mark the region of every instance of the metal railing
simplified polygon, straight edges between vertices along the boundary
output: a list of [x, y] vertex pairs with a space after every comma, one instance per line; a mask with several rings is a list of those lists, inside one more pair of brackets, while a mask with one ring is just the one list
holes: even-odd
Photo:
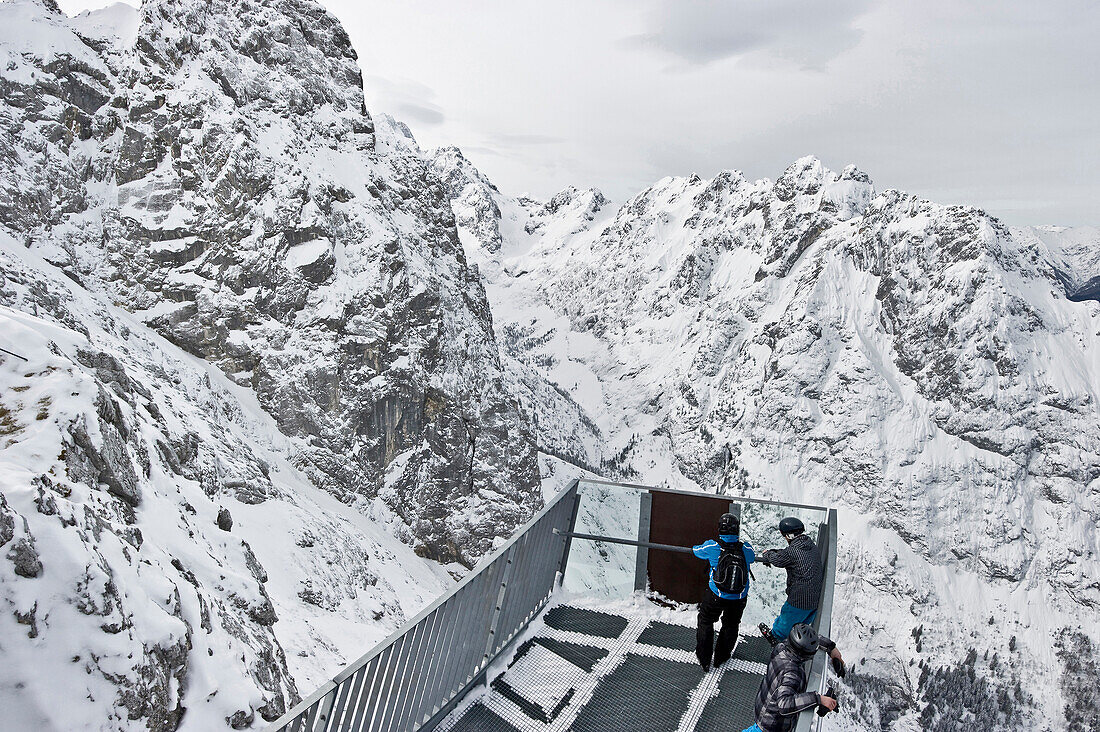
[[[639, 545], [649, 539], [644, 498], [656, 491], [703, 498], [707, 494], [586, 479], [574, 482], [555, 497], [506, 543], [452, 590], [284, 715], [269, 728], [272, 732], [419, 732], [433, 729], [475, 685], [484, 683], [488, 666], [501, 656], [548, 603], [560, 577], [564, 576], [573, 538]], [[574, 533], [582, 497], [581, 484], [589, 483], [638, 490], [640, 507], [637, 541]], [[825, 512], [816, 537], [823, 556], [823, 589], [814, 626], [824, 635], [830, 634], [836, 564], [837, 511], [823, 507], [722, 495], [733, 502]], [[824, 693], [828, 658], [819, 653], [809, 665], [807, 689]], [[801, 713], [794, 731], [811, 732], [816, 718], [813, 711]], [[642, 558], [648, 553], [638, 548], [638, 571], [642, 572], [641, 589], [646, 588]]]
[[567, 559], [568, 538], [554, 532], [572, 532], [577, 502], [577, 481], [556, 496], [509, 541], [445, 596], [421, 612], [386, 640], [321, 687], [269, 727], [272, 732], [410, 732], [433, 728], [474, 685], [483, 682], [486, 669], [546, 605]]
[[[824, 579], [817, 615], [813, 624], [819, 634], [829, 637], [831, 632], [831, 623], [837, 556], [837, 540], [838, 522], [836, 509], [829, 509], [826, 522], [819, 527], [818, 544], [822, 552]], [[825, 694], [828, 659], [824, 653], [817, 653], [811, 661], [806, 690]], [[821, 718], [817, 717], [814, 710], [807, 710], [800, 715], [794, 732], [810, 732], [816, 722], [820, 723]]]

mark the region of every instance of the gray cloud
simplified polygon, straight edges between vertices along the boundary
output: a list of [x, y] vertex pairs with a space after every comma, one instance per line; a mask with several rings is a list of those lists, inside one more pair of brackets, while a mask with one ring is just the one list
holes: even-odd
[[392, 112], [399, 120], [437, 127], [445, 122], [445, 115], [441, 107], [433, 101], [437, 96], [433, 89], [419, 82], [406, 79], [397, 79], [374, 75], [365, 77], [364, 90], [377, 100], [379, 108]]
[[626, 45], [662, 50], [694, 66], [753, 52], [762, 52], [807, 66], [818, 66], [857, 44], [862, 34], [852, 23], [869, 7], [869, 0], [839, 0], [827, 2], [820, 0], [663, 0], [649, 19], [649, 31], [626, 38]]
[[508, 133], [496, 135], [496, 140], [502, 144], [507, 145], [545, 145], [562, 143], [566, 140], [561, 137], [540, 134]]
[[443, 123], [445, 118], [441, 110], [434, 105], [429, 106], [410, 102], [403, 102], [397, 104], [395, 108], [397, 116], [403, 120], [430, 125], [439, 125]]

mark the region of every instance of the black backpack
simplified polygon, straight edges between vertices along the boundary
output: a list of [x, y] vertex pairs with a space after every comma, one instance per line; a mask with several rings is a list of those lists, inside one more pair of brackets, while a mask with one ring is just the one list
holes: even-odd
[[712, 576], [716, 586], [721, 592], [729, 594], [741, 594], [746, 590], [748, 578], [748, 567], [741, 542], [725, 543], [719, 540], [718, 543], [722, 550]]

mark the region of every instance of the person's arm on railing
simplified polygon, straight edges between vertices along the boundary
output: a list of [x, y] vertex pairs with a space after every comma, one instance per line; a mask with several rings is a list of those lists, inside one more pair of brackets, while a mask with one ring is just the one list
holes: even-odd
[[771, 549], [764, 552], [761, 556], [761, 563], [767, 566], [784, 567], [791, 565], [795, 562], [795, 558], [788, 548], [783, 549]]
[[827, 652], [831, 660], [832, 666], [837, 676], [843, 679], [846, 675], [846, 668], [841, 654], [835, 642], [824, 636], [819, 636], [819, 648]]

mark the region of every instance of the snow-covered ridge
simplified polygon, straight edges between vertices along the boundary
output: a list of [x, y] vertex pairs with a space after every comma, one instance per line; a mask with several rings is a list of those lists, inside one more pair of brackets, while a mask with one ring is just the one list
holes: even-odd
[[[842, 506], [838, 637], [861, 666], [845, 693], [849, 729], [1083, 729], [1098, 718], [1093, 700], [1100, 624], [1100, 314], [1095, 230], [1009, 229], [979, 211], [879, 189], [855, 166], [834, 173], [813, 157], [796, 161], [775, 180], [748, 181], [739, 173], [664, 179], [618, 207], [597, 191], [568, 188], [545, 202], [502, 194], [458, 149], [424, 153], [403, 123], [364, 110], [360, 71], [343, 28], [310, 0], [148, 0], [138, 12], [119, 7], [69, 20], [48, 0], [0, 3], [0, 340], [31, 360], [0, 360], [0, 553], [0, 692], [8, 719], [24, 727], [70, 729], [94, 720], [129, 729], [260, 727], [450, 582], [436, 561], [473, 563], [539, 503], [536, 446], [567, 462], [543, 459], [545, 487], [560, 485], [577, 466], [638, 480]], [[57, 686], [88, 692], [53, 705]]]
[[[51, 0], [0, 3], [0, 340], [32, 361], [4, 356], [1, 543], [0, 616], [4, 662], [0, 686], [6, 714], [30, 728], [200, 729], [262, 727], [449, 583], [443, 564], [471, 565], [532, 512], [541, 500], [536, 452], [527, 417], [500, 362], [483, 285], [467, 265], [443, 186], [414, 145], [401, 144], [364, 109], [361, 71], [345, 31], [322, 6], [309, 0], [149, 0], [138, 10], [116, 7], [68, 19]], [[58, 687], [74, 690], [70, 704], [54, 704]]]
[[[541, 442], [635, 480], [842, 506], [838, 636], [863, 664], [850, 698], [858, 729], [960, 729], [974, 721], [1012, 729], [1070, 729], [1100, 712], [1075, 706], [1083, 681], [1098, 664], [1100, 611], [1100, 304], [1089, 288], [1099, 250], [1094, 230], [1010, 230], [977, 209], [939, 205], [895, 190], [876, 191], [868, 175], [851, 165], [836, 174], [811, 157], [798, 160], [775, 180], [748, 181], [739, 173], [663, 179], [617, 208], [605, 206], [591, 217], [565, 206], [560, 213], [502, 194], [447, 152], [434, 159], [452, 194], [467, 254], [485, 276], [496, 328], [518, 379], [534, 383], [542, 376], [559, 388], [547, 399], [532, 398]], [[562, 402], [580, 407], [574, 431], [561, 429]], [[479, 233], [495, 226], [510, 233], [490, 247]], [[1025, 664], [1048, 681], [1029, 685], [1019, 671]], [[476, 198], [491, 200], [468, 225]], [[556, 416], [554, 434], [545, 434], [543, 414]]]

